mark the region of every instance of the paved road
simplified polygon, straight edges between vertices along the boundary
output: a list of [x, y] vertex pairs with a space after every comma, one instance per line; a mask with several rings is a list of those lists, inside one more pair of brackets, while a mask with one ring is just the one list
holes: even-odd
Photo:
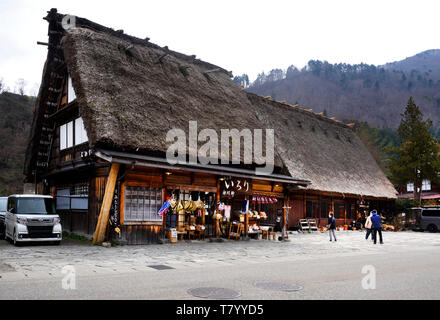
[[[220, 243], [199, 242], [143, 246], [128, 246], [112, 248], [103, 248], [70, 241], [60, 246], [35, 246], [16, 248], [5, 242], [0, 242], [0, 299], [197, 299], [187, 293], [188, 289], [200, 287], [220, 287], [232, 289], [241, 293], [240, 299], [440, 299], [440, 234], [405, 232], [384, 234], [385, 245], [375, 245], [364, 239], [364, 233], [357, 232], [337, 232], [338, 243], [329, 242], [326, 234], [291, 234], [289, 242], [261, 241], [231, 241]], [[255, 282], [272, 281], [301, 285], [304, 289], [294, 292], [273, 291], [257, 288]], [[62, 285], [62, 268], [69, 264], [75, 268], [76, 290], [63, 290]], [[376, 277], [376, 289], [367, 290], [362, 288], [363, 270], [366, 265], [373, 265]], [[152, 269], [150, 265], [165, 265], [173, 269], [161, 270]]]

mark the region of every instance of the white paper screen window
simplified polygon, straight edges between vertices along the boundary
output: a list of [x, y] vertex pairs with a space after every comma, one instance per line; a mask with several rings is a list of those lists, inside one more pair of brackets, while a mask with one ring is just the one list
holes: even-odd
[[60, 150], [63, 150], [67, 148], [67, 138], [66, 131], [67, 125], [65, 124], [60, 127]]
[[73, 121], [67, 123], [67, 148], [69, 148], [73, 147]]
[[68, 78], [68, 104], [76, 99], [76, 95], [72, 84], [72, 80], [70, 76]]
[[430, 180], [423, 180], [422, 185], [422, 191], [430, 191], [431, 189], [431, 184]]
[[84, 143], [88, 141], [87, 133], [84, 126], [83, 120], [81, 117], [75, 120], [75, 145], [78, 145]]

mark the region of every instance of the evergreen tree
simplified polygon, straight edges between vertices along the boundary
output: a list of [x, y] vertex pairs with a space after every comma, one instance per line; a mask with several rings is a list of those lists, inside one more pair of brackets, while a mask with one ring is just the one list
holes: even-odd
[[402, 186], [412, 182], [414, 183], [414, 200], [417, 205], [421, 205], [421, 200], [422, 180], [427, 179], [433, 181], [437, 181], [440, 176], [440, 148], [439, 143], [433, 136], [430, 131], [432, 124], [431, 120], [423, 121], [423, 116], [419, 108], [414, 102], [412, 97], [410, 97], [405, 111], [402, 115], [401, 123], [398, 129], [398, 147], [391, 148], [393, 155], [390, 160], [391, 177], [395, 184]]

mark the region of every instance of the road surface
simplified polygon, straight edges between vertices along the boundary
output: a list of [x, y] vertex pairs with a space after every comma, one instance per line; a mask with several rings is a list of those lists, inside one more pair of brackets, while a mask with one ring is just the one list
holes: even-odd
[[[287, 299], [291, 300], [320, 299], [440, 299], [440, 234], [408, 232], [384, 232], [385, 245], [375, 245], [364, 239], [364, 232], [337, 232], [338, 242], [329, 242], [327, 233], [300, 234], [296, 233], [289, 235], [290, 242], [260, 240], [240, 241], [228, 241], [221, 243], [198, 242], [143, 246], [127, 246], [112, 248], [103, 248], [69, 240], [60, 246], [28, 246], [17, 248], [8, 243], [0, 241], [0, 299], [199, 299], [189, 294], [188, 289], [204, 287], [220, 287], [234, 290], [241, 295], [235, 299]], [[302, 290], [291, 292], [263, 289], [256, 286], [257, 282], [272, 282], [300, 285]], [[170, 269], [158, 270], [150, 266], [165, 266]]]

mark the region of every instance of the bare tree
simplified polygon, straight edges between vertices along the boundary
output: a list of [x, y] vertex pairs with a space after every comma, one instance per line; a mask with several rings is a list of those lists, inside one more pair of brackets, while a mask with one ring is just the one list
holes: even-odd
[[23, 79], [21, 78], [16, 81], [16, 88], [19, 94], [23, 96], [25, 92], [25, 88], [27, 84], [27, 82]]
[[4, 90], [5, 86], [4, 79], [2, 78], [0, 78], [0, 95]]

